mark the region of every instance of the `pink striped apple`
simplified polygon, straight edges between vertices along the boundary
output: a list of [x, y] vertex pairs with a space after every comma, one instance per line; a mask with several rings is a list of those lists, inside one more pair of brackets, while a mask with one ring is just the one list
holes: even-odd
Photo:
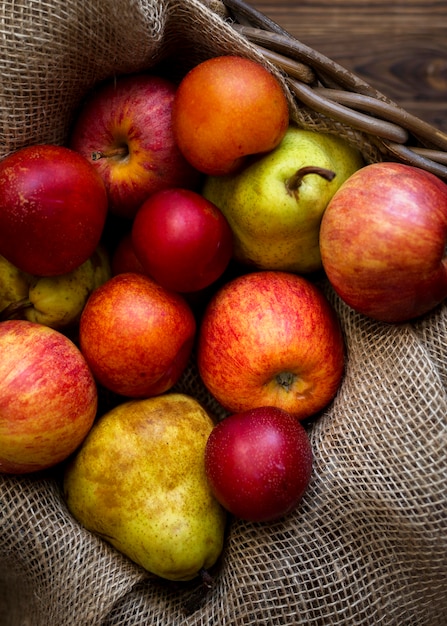
[[144, 73], [116, 77], [97, 86], [86, 98], [75, 122], [70, 139], [70, 147], [79, 152], [95, 167], [104, 181], [108, 193], [110, 210], [114, 214], [126, 218], [132, 219], [145, 199], [154, 192], [173, 186], [195, 188], [199, 180], [198, 172], [185, 160], [174, 139], [172, 127], [172, 108], [177, 85], [163, 77]]
[[333, 399], [340, 385], [344, 369], [344, 340], [336, 313], [317, 286], [299, 275], [278, 271], [260, 271], [243, 275], [228, 282], [213, 296], [206, 309], [200, 327], [197, 351], [198, 369], [204, 384], [222, 406], [231, 412], [239, 412], [262, 406], [271, 406], [281, 408], [301, 420], [319, 412]]
[[320, 246], [323, 265], [328, 278], [338, 295], [353, 309], [376, 320], [388, 323], [401, 323], [420, 316], [430, 311], [447, 297], [447, 184], [432, 174], [414, 166], [397, 163], [382, 162], [369, 165], [355, 172], [335, 194], [324, 213], [320, 231]]
[[79, 349], [65, 335], [47, 326], [23, 320], [10, 320], [0, 322], [0, 472], [15, 474], [29, 473], [49, 468], [66, 459], [82, 442], [92, 426], [97, 411], [97, 389], [92, 375]]

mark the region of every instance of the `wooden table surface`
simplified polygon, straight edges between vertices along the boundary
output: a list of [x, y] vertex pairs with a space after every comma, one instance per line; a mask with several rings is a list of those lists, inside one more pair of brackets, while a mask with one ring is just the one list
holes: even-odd
[[365, 80], [407, 110], [442, 130], [447, 132], [447, 0], [250, 0], [250, 4], [275, 21], [302, 42], [339, 63]]

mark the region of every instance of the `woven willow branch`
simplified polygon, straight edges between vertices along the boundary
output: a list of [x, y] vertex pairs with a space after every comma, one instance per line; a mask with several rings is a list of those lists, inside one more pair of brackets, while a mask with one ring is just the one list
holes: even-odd
[[447, 134], [406, 111], [352, 72], [293, 37], [281, 27], [260, 12], [240, 0], [225, 0], [225, 5], [234, 19], [233, 28], [259, 49], [266, 58], [284, 73], [289, 86], [297, 101], [335, 121], [340, 122], [374, 138], [375, 143], [380, 144], [380, 151], [391, 159], [405, 162], [427, 170], [447, 180]]

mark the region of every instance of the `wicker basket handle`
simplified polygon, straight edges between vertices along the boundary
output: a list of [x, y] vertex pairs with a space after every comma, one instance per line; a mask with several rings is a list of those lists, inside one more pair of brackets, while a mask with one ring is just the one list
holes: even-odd
[[368, 135], [386, 156], [423, 168], [447, 180], [447, 134], [406, 111], [355, 74], [337, 63], [294, 38], [281, 27], [260, 12], [240, 0], [225, 0], [225, 5], [234, 19], [233, 28], [258, 48], [265, 58], [282, 71], [291, 90], [298, 101], [331, 119], [349, 126]]

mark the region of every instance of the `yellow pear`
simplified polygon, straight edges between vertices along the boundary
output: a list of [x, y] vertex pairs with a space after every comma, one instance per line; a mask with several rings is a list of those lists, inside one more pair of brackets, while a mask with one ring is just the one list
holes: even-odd
[[109, 411], [97, 421], [64, 475], [64, 494], [71, 513], [84, 527], [101, 536], [121, 552], [151, 573], [170, 580], [183, 581], [193, 579], [203, 570], [208, 570], [217, 560], [223, 548], [226, 513], [212, 494], [206, 478], [204, 460], [205, 445], [215, 422], [194, 398], [180, 393], [171, 393], [141, 400], [127, 401]]
[[34, 277], [30, 284], [28, 297], [29, 303], [24, 310], [24, 317], [30, 321], [40, 323], [57, 329], [61, 329], [77, 324], [87, 300], [91, 293], [111, 276], [110, 264], [108, 255], [102, 247], [98, 247], [89, 259], [69, 273], [47, 277]]
[[83, 309], [91, 292], [111, 277], [111, 267], [108, 253], [102, 246], [98, 246], [89, 259], [69, 273], [53, 276], [38, 276], [24, 273], [0, 255], [0, 319], [18, 318], [45, 325], [59, 330], [78, 324]]
[[359, 151], [338, 136], [300, 129], [294, 125], [290, 125], [282, 141], [274, 150], [257, 158], [240, 171], [226, 176], [210, 176], [205, 179], [203, 195], [220, 209], [228, 220], [234, 236], [234, 256], [238, 261], [262, 269], [281, 270], [299, 273], [308, 273], [320, 270], [322, 266], [319, 245], [319, 232], [322, 216], [330, 199], [347, 178], [365, 164]]
[[92, 281], [92, 291], [100, 286], [112, 277], [112, 273], [109, 253], [103, 245], [99, 245], [88, 260], [91, 265], [93, 274]]
[[4, 257], [0, 255], [0, 312], [2, 312], [8, 307], [13, 307], [15, 303], [20, 302], [28, 296], [29, 283], [32, 277], [24, 272], [20, 270], [11, 263]]

